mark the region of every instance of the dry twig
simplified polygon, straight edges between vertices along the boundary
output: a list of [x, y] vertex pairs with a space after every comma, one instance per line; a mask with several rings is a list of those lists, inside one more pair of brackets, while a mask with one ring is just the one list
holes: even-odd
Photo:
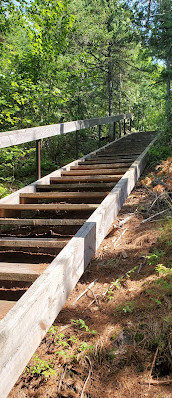
[[86, 356], [86, 358], [88, 362], [90, 367], [89, 366], [89, 371], [88, 376], [86, 380], [82, 389], [82, 391], [80, 397], [81, 398], [85, 397], [84, 396], [84, 392], [87, 384], [91, 375], [92, 371], [92, 365], [90, 360], [89, 357]]
[[169, 209], [166, 209], [153, 215], [146, 219], [141, 221], [141, 224], [145, 223], [155, 217], [167, 211], [169, 211]]
[[91, 290], [91, 287], [93, 287], [95, 283], [96, 283], [98, 279], [95, 279], [94, 281], [90, 283], [88, 287], [83, 291], [85, 292], [82, 292], [72, 304], [73, 305], [75, 305], [78, 300], [85, 294], [89, 291], [87, 290]]
[[[128, 229], [124, 229], [121, 234], [117, 239], [114, 244], [114, 247], [118, 246], [117, 245], [117, 244], [122, 237], [125, 233], [127, 230]], [[114, 242], [114, 240], [111, 241]]]
[[151, 385], [152, 384], [159, 385], [163, 384], [168, 385], [172, 383], [172, 379], [166, 380], [154, 380], [152, 379], [148, 381], [144, 381], [139, 384], [147, 384]]
[[152, 373], [156, 360], [159, 349], [159, 347], [157, 347], [156, 352], [155, 352], [151, 367], [150, 373], [149, 376], [150, 380], [149, 387], [150, 388], [151, 381], [151, 377]]
[[63, 381], [66, 373], [67, 365], [65, 365], [65, 367], [64, 372], [63, 372], [61, 377], [60, 380], [58, 390], [58, 392], [59, 394], [62, 384]]

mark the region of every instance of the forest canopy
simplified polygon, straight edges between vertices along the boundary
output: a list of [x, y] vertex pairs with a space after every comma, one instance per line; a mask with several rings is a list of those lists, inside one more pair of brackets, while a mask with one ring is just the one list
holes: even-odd
[[[0, 3], [0, 119], [1, 131], [17, 129], [66, 121], [130, 112], [134, 115], [134, 130], [159, 129], [163, 127], [167, 119], [167, 124], [171, 124], [170, 82], [172, 71], [171, 65], [172, 57], [172, 21], [171, 16], [172, 0], [127, 1], [119, 0], [40, 0], [20, 0], [16, 1], [8, 0]], [[46, 149], [53, 152], [54, 144], [45, 143]], [[1, 153], [1, 165], [5, 161], [7, 150]], [[52, 153], [52, 161], [57, 164], [57, 154]], [[27, 151], [30, 147], [25, 146], [23, 152], [23, 157], [28, 155]], [[13, 178], [16, 174], [9, 158], [8, 166], [13, 169]], [[66, 142], [70, 148], [70, 138], [66, 138]], [[16, 155], [11, 154], [12, 148], [9, 156], [12, 160]], [[63, 146], [63, 139], [59, 145]]]

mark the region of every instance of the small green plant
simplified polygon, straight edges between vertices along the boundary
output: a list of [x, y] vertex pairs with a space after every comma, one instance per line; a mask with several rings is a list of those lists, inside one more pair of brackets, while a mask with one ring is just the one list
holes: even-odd
[[48, 362], [39, 358], [36, 354], [34, 357], [33, 364], [33, 366], [27, 367], [26, 370], [27, 372], [32, 374], [37, 377], [42, 375], [47, 378], [52, 375], [56, 375], [56, 371], [54, 369], [54, 365], [53, 361], [48, 361]]
[[159, 274], [166, 275], [172, 275], [172, 268], [165, 267], [163, 264], [157, 264], [155, 268], [155, 269]]
[[58, 327], [59, 326], [56, 326], [52, 325], [48, 331], [48, 335], [49, 334], [52, 336], [56, 335]]
[[113, 290], [109, 288], [107, 292], [107, 298], [109, 301], [113, 299], [113, 296], [114, 294]]
[[117, 307], [118, 310], [123, 312], [125, 314], [133, 312], [134, 308], [135, 307], [133, 302], [126, 302], [126, 304], [124, 306], [120, 305]]
[[94, 345], [90, 344], [89, 344], [86, 342], [82, 342], [79, 346], [78, 350], [79, 352], [88, 351], [88, 350], [91, 351], [94, 349]]
[[123, 277], [120, 277], [117, 279], [113, 282], [112, 281], [112, 285], [118, 289], [119, 290], [121, 286], [121, 283], [123, 279]]
[[66, 348], [71, 348], [70, 344], [65, 340], [65, 335], [62, 333], [61, 332], [58, 336], [58, 337], [55, 344]]
[[155, 248], [154, 252], [144, 257], [147, 258], [149, 266], [150, 265], [155, 265], [164, 254], [164, 252], [163, 251], [159, 251], [156, 249]]
[[80, 327], [80, 329], [84, 328], [86, 332], [93, 334], [97, 334], [97, 331], [95, 330], [90, 330], [88, 326], [86, 325], [84, 320], [80, 319], [77, 320], [71, 319], [71, 322], [75, 325]]
[[154, 300], [157, 305], [160, 306], [162, 303], [159, 299], [155, 298]]

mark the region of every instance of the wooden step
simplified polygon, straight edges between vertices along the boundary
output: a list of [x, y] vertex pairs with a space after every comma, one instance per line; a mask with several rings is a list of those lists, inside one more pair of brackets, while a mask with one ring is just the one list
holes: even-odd
[[101, 161], [106, 163], [106, 161], [111, 161], [112, 163], [116, 162], [114, 163], [120, 163], [120, 159], [121, 160], [123, 164], [126, 160], [127, 164], [128, 162], [132, 162], [137, 158], [135, 157], [115, 157], [114, 155], [110, 156], [104, 155], [106, 156], [101, 155], [103, 156], [98, 155], [100, 156], [97, 155], [96, 157], [93, 157], [88, 160], [97, 161], [101, 160]]
[[79, 164], [78, 166], [72, 166], [71, 165], [70, 170], [87, 170], [104, 169], [115, 169], [115, 170], [120, 168], [121, 170], [122, 168], [121, 173], [123, 172], [123, 169], [127, 169], [126, 170], [130, 167], [131, 163], [116, 163], [104, 164], [100, 163], [102, 164], [93, 165], [85, 164], [85, 162], [83, 162], [83, 165]]
[[37, 192], [35, 193], [21, 193], [20, 196], [20, 202], [21, 204], [32, 203], [42, 200], [54, 201], [54, 202], [58, 201], [74, 199], [74, 200], [79, 199], [87, 201], [87, 200], [102, 199], [103, 201], [104, 197], [109, 193], [99, 192], [61, 192], [55, 193], [51, 192], [47, 192], [41, 193]]
[[8, 237], [7, 239], [1, 238], [0, 239], [0, 248], [9, 247], [12, 249], [17, 248], [55, 248], [62, 249], [67, 244], [69, 240], [68, 239], [64, 240], [62, 240], [54, 238], [20, 238]]
[[[109, 158], [102, 158], [98, 157], [100, 158], [91, 158], [84, 161], [78, 162], [79, 167], [81, 165], [103, 164], [113, 164], [111, 163], [115, 164], [120, 163], [120, 159], [118, 158], [119, 159]], [[121, 162], [123, 164], [128, 164], [130, 161], [130, 165], [132, 164], [135, 159], [135, 158], [133, 159], [122, 159]]]
[[105, 184], [99, 183], [86, 183], [74, 184], [76, 183], [70, 184], [59, 184], [51, 183], [53, 184], [48, 184], [44, 185], [40, 184], [36, 185], [36, 190], [39, 191], [64, 191], [62, 190], [70, 191], [74, 191], [74, 190], [79, 192], [86, 191], [91, 191], [89, 190], [96, 191], [111, 191], [112, 189], [115, 185], [115, 183], [103, 183]]
[[14, 263], [0, 262], [0, 280], [4, 280], [5, 281], [9, 280], [14, 281], [22, 281], [33, 282], [36, 278], [40, 276], [43, 271], [47, 268], [48, 264], [34, 264], [18, 263]]
[[63, 211], [93, 211], [97, 209], [99, 205], [97, 204], [24, 204], [26, 205], [20, 204], [1, 204], [0, 207], [0, 217], [9, 217], [7, 216], [13, 217], [13, 214], [17, 214], [19, 216], [21, 215], [21, 211], [54, 211], [52, 212], [58, 211], [56, 212]]
[[77, 183], [84, 182], [114, 182], [118, 181], [121, 179], [122, 175], [104, 175], [100, 176], [71, 176], [55, 177], [51, 177], [50, 179], [50, 183], [58, 183], [60, 184], [66, 182], [72, 183], [73, 182], [79, 182]]
[[14, 226], [18, 227], [33, 226], [35, 227], [40, 226], [49, 226], [53, 227], [64, 226], [76, 226], [74, 225], [82, 226], [85, 221], [85, 219], [27, 219], [9, 218], [0, 218], [0, 227], [1, 225], [5, 226], [4, 225], [15, 227]]
[[0, 300], [0, 320], [4, 318], [5, 316], [16, 303], [17, 302], [13, 301]]
[[113, 158], [118, 157], [122, 158], [121, 157], [125, 158], [123, 159], [134, 158], [140, 155], [140, 151], [137, 153], [129, 153], [127, 149], [127, 147], [125, 153], [118, 153], [118, 151], [109, 151], [107, 152], [103, 151], [96, 154], [96, 157], [106, 157], [111, 158], [111, 157]]
[[91, 170], [85, 170], [81, 169], [66, 171], [62, 171], [61, 174], [63, 176], [74, 176], [97, 175], [120, 175], [124, 174], [127, 169], [111, 169], [107, 168], [105, 169], [101, 168], [103, 169]]

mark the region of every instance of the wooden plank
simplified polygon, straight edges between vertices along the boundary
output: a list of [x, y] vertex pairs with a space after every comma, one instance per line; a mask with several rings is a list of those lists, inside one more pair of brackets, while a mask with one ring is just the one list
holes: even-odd
[[70, 211], [74, 212], [79, 211], [94, 211], [98, 206], [98, 204], [60, 204], [44, 204], [40, 203], [42, 204], [37, 203], [39, 204], [18, 204], [14, 205], [8, 204], [4, 204], [0, 205], [0, 217], [6, 218], [8, 216], [13, 218], [14, 217], [19, 217], [21, 216], [21, 212], [28, 211], [26, 212], [35, 211], [41, 211], [39, 212], [46, 211], [58, 212], [61, 211]]
[[7, 238], [0, 238], [0, 248], [5, 247], [10, 247], [11, 249], [16, 248], [22, 247], [23, 248], [63, 248], [68, 243], [69, 239], [63, 240], [65, 239], [62, 240], [54, 238], [19, 238], [9, 237]]
[[91, 157], [91, 160], [107, 160], [105, 159], [118, 162], [121, 160], [124, 162], [125, 161], [130, 162], [128, 161], [133, 161], [135, 160], [137, 156], [121, 156], [121, 157], [117, 155], [111, 154], [113, 155], [107, 154], [103, 155], [99, 154], [95, 155], [97, 156]]
[[10, 210], [29, 211], [37, 211], [35, 210], [44, 211], [67, 211], [65, 210], [72, 211], [79, 211], [94, 210], [99, 206], [96, 204], [24, 204], [26, 205], [18, 204], [13, 205], [11, 204], [4, 204], [0, 205], [0, 210]]
[[103, 151], [97, 154], [98, 159], [100, 157], [107, 157], [111, 158], [112, 156], [112, 158], [119, 157], [121, 158], [122, 157], [125, 159], [130, 158], [134, 158], [138, 156], [139, 156], [140, 152], [140, 150], [138, 153], [134, 153], [130, 152], [129, 151], [126, 146], [126, 148], [125, 153], [118, 153], [118, 151], [114, 152], [116, 151]]
[[89, 199], [90, 200], [99, 198], [102, 199], [106, 196], [107, 193], [101, 192], [60, 192], [56, 193], [52, 192], [46, 192], [42, 193], [38, 192], [36, 193], [32, 193], [20, 194], [20, 204], [33, 203], [36, 201], [42, 200], [46, 200], [53, 201], [65, 199], [81, 199], [85, 200]]
[[76, 225], [81, 226], [85, 221], [85, 219], [27, 219], [7, 218], [0, 218], [0, 225], [15, 226], [19, 227], [32, 226], [74, 226]]
[[36, 264], [18, 263], [14, 263], [0, 262], [0, 280], [19, 281], [23, 281], [32, 282], [36, 280], [36, 278], [40, 276], [43, 271], [47, 268], [48, 264]]
[[107, 168], [105, 169], [101, 168], [103, 169], [91, 170], [78, 170], [64, 171], [60, 174], [63, 176], [71, 176], [84, 175], [82, 176], [89, 175], [120, 175], [124, 174], [124, 173], [127, 169], [108, 169]]
[[70, 182], [70, 183], [74, 182], [78, 182], [78, 183], [86, 181], [91, 182], [113, 182], [119, 181], [119, 179], [123, 176], [121, 175], [103, 175], [101, 176], [73, 176], [67, 177], [69, 176], [59, 177], [51, 177], [50, 179], [50, 183], [58, 183], [60, 184], [66, 182]]
[[129, 166], [130, 168], [131, 163], [119, 163], [101, 164], [90, 165], [85, 162], [83, 162], [83, 165], [73, 166], [71, 166], [70, 170], [87, 170], [102, 169], [100, 168], [107, 169], [116, 169], [120, 168], [121, 169], [126, 169], [126, 171]]
[[131, 114], [130, 113], [124, 114], [108, 117], [96, 118], [90, 119], [80, 120], [69, 122], [36, 127], [29, 128], [11, 131], [3, 132], [1, 134], [0, 148], [4, 148], [7, 147], [37, 140], [45, 138], [59, 135], [68, 133], [87, 128], [93, 127], [97, 125], [106, 124], [111, 124], [117, 121], [126, 119], [131, 118]]
[[75, 190], [80, 192], [82, 191], [93, 190], [97, 190], [110, 191], [114, 186], [115, 185], [114, 182], [112, 183], [103, 183], [105, 184], [99, 183], [86, 183], [74, 184], [76, 183], [70, 184], [55, 184], [55, 183], [43, 185], [39, 184], [36, 186], [37, 190], [42, 191], [53, 191], [67, 190], [71, 191], [70, 190], [74, 191]]
[[[14, 301], [10, 301], [0, 300], [0, 320], [2, 320], [5, 316], [12, 308], [17, 303]], [[3, 398], [3, 396], [1, 397]]]
[[99, 207], [84, 224], [77, 233], [37, 280], [33, 284], [4, 318], [1, 322], [0, 327], [0, 348], [1, 352], [0, 361], [0, 394], [1, 398], [6, 398], [12, 387], [18, 378], [42, 339], [57, 316], [70, 293], [83, 273], [86, 267], [104, 238], [125, 200], [133, 188], [142, 171], [145, 166], [148, 154], [148, 151], [155, 140], [146, 149], [132, 165], [108, 196], [104, 200]]
[[130, 166], [133, 161], [133, 159], [122, 159], [121, 161], [118, 157], [118, 159], [106, 158], [91, 158], [93, 159], [85, 160], [84, 162], [82, 161], [78, 163], [79, 167], [81, 165], [103, 164], [111, 164], [113, 162], [114, 164], [119, 163], [120, 163], [120, 160], [123, 164], [126, 163], [128, 164], [130, 161]]

